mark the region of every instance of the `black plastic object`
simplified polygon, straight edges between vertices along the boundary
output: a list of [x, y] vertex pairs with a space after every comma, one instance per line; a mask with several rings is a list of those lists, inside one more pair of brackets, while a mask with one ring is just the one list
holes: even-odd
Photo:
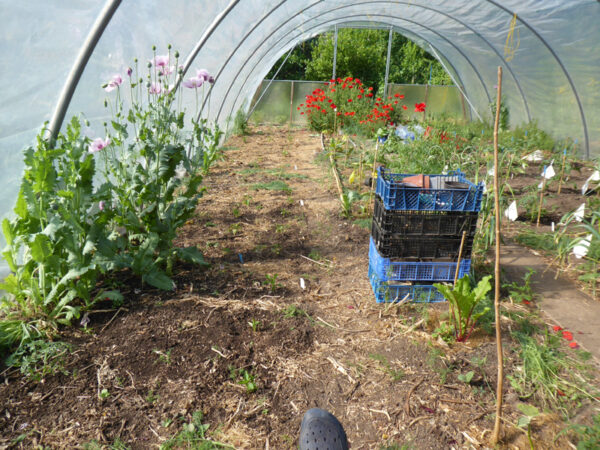
[[[458, 237], [416, 236], [409, 236], [402, 234], [387, 233], [381, 229], [377, 222], [373, 219], [371, 229], [371, 236], [380, 255], [385, 258], [393, 258], [413, 260], [435, 260], [456, 261], [458, 258], [462, 236]], [[473, 236], [466, 236], [461, 259], [470, 259], [473, 245]]]
[[428, 211], [402, 210], [389, 210], [385, 209], [382, 199], [376, 195], [375, 197], [373, 219], [379, 226], [384, 233], [400, 234], [409, 236], [433, 236], [462, 237], [463, 231], [467, 231], [467, 237], [473, 237], [476, 232], [478, 212]]
[[306, 412], [303, 418], [300, 430], [299, 445], [299, 450], [348, 450], [348, 446], [346, 434], [340, 422], [330, 413], [324, 410], [317, 408], [313, 408]]

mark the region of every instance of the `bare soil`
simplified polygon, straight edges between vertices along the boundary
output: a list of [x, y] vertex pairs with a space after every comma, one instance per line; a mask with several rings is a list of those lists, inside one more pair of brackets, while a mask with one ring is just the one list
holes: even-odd
[[[105, 446], [119, 439], [134, 449], [155, 448], [181, 430], [181, 425], [202, 410], [210, 437], [239, 448], [296, 448], [301, 418], [307, 409], [318, 406], [334, 413], [344, 425], [353, 449], [372, 449], [393, 443], [408, 444], [417, 449], [486, 448], [493, 425], [496, 378], [495, 341], [481, 330], [466, 343], [449, 345], [430, 336], [438, 318], [448, 307], [444, 304], [398, 308], [376, 304], [367, 277], [369, 230], [341, 218], [336, 187], [327, 167], [316, 162], [321, 151], [319, 137], [302, 130], [258, 127], [247, 136], [230, 138], [224, 157], [206, 180], [207, 189], [194, 219], [181, 231], [178, 244], [199, 246], [212, 266], [206, 269], [184, 264], [175, 267], [175, 292], [161, 292], [140, 284], [139, 280], [124, 273], [120, 282], [128, 301], [117, 311], [103, 304], [100, 311], [91, 312], [89, 326], [65, 330], [64, 338], [73, 348], [64, 360], [63, 371], [36, 382], [10, 370], [3, 372], [0, 387], [0, 448], [78, 448], [94, 440]], [[556, 436], [565, 425], [556, 415], [544, 414], [534, 422], [533, 431], [538, 448], [568, 448], [567, 435]], [[520, 413], [516, 410], [517, 395], [506, 382], [504, 448], [529, 448], [524, 432], [514, 426]], [[505, 346], [507, 374], [514, 370], [516, 350], [507, 339]], [[244, 371], [253, 378], [258, 390], [251, 392], [240, 381]], [[458, 376], [474, 370], [472, 383], [463, 383]]]

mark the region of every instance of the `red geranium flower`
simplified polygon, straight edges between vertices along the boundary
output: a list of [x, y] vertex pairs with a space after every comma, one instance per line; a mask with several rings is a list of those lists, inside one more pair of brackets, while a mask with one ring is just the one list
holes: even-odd
[[415, 104], [415, 112], [425, 112], [426, 104], [424, 103], [419, 103]]

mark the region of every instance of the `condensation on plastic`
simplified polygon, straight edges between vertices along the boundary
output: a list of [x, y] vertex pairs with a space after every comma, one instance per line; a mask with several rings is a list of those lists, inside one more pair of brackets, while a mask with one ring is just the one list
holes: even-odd
[[[557, 138], [577, 138], [580, 152], [585, 151], [586, 133], [591, 158], [600, 156], [600, 2], [593, 0], [380, 0], [240, 0], [201, 49], [191, 67], [191, 72], [202, 67], [218, 75], [206, 114], [224, 125], [241, 107], [247, 110], [259, 85], [278, 58], [300, 42], [339, 25], [361, 24], [382, 27], [392, 26], [394, 30], [407, 36], [427, 50], [432, 46], [453, 74], [478, 113], [488, 121], [491, 117], [489, 103], [495, 96], [497, 65], [504, 68], [503, 90], [513, 126], [532, 119]], [[58, 2], [30, 0], [24, 2], [0, 2], [0, 13], [3, 18], [0, 43], [4, 64], [0, 76], [0, 151], [2, 190], [0, 197], [0, 216], [5, 216], [14, 203], [22, 167], [21, 149], [29, 143], [43, 122], [49, 119], [65, 79], [86, 36], [103, 4], [98, 0], [65, 0]], [[105, 31], [90, 60], [71, 102], [67, 116], [84, 112], [92, 121], [95, 134], [103, 135], [102, 122], [109, 116], [102, 104], [106, 93], [99, 87], [115, 73], [123, 74], [133, 58], [138, 57], [143, 65], [152, 56], [150, 48], [156, 43], [159, 54], [165, 53], [167, 42], [180, 51], [183, 61], [215, 18], [230, 2], [226, 0], [201, 1], [179, 0], [128, 0], [122, 2]], [[511, 31], [514, 37], [510, 62], [503, 58], [507, 37]], [[515, 12], [517, 17], [514, 29], [510, 27]], [[194, 108], [193, 102], [187, 101], [188, 110]]]

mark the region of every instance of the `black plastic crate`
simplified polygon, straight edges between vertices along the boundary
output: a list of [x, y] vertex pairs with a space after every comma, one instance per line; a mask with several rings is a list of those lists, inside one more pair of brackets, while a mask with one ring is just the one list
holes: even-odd
[[[401, 234], [387, 233], [383, 231], [376, 221], [372, 221], [371, 234], [376, 247], [380, 255], [386, 258], [395, 258], [415, 260], [436, 260], [455, 261], [458, 259], [462, 237], [409, 236]], [[466, 236], [461, 259], [470, 259], [473, 245], [473, 236]]]
[[467, 231], [467, 237], [473, 237], [476, 231], [478, 216], [478, 212], [425, 211], [403, 210], [389, 210], [385, 209], [382, 199], [376, 195], [375, 197], [373, 219], [379, 226], [384, 233], [400, 234], [408, 236], [435, 236], [462, 237], [463, 231]]

